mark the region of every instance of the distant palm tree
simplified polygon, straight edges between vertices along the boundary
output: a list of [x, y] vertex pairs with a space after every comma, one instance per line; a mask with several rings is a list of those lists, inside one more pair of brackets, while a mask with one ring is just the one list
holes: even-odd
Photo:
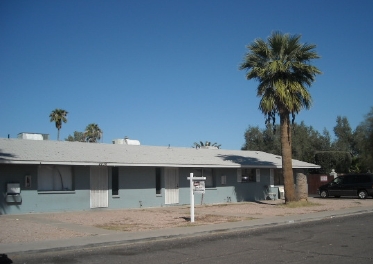
[[102, 131], [97, 124], [93, 123], [87, 125], [86, 129], [84, 133], [85, 139], [86, 141], [92, 143], [96, 143], [101, 139], [103, 131], [102, 133]]
[[221, 145], [215, 142], [216, 143], [212, 143], [209, 141], [205, 141], [205, 143], [202, 142], [204, 141], [200, 141], [200, 143], [194, 142], [194, 146], [192, 146], [197, 148], [206, 147], [214, 147], [218, 149], [219, 149]]
[[65, 123], [67, 122], [67, 116], [68, 112], [66, 110], [55, 108], [57, 109], [53, 110], [49, 116], [50, 118], [50, 122], [55, 122], [55, 125], [58, 131], [57, 140], [59, 140], [60, 132], [61, 127], [62, 129], [62, 122]]
[[316, 74], [321, 74], [320, 70], [314, 66], [310, 65], [310, 60], [320, 58], [314, 50], [316, 46], [312, 44], [300, 44], [301, 35], [295, 35], [283, 34], [279, 32], [274, 32], [267, 40], [257, 39], [247, 47], [248, 51], [243, 62], [240, 66], [240, 70], [247, 70], [246, 77], [249, 80], [253, 79], [259, 82], [257, 89], [257, 96], [261, 97], [259, 108], [267, 117], [267, 122], [271, 121], [275, 123], [275, 116], [279, 115], [280, 119], [281, 141], [282, 166], [284, 179], [285, 195], [285, 201], [290, 202], [296, 200], [292, 167], [291, 129], [290, 114], [292, 115], [294, 121], [295, 116], [300, 110], [304, 108], [308, 109], [312, 103], [312, 99], [308, 89], [315, 79]]

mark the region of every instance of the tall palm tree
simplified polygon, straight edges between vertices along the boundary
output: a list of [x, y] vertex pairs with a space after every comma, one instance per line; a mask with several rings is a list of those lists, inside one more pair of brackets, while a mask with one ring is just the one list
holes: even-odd
[[291, 135], [290, 113], [292, 116], [292, 122], [301, 109], [309, 109], [312, 103], [312, 99], [308, 89], [315, 79], [316, 74], [321, 74], [321, 71], [316, 67], [311, 65], [310, 60], [320, 58], [315, 51], [316, 45], [300, 43], [301, 35], [295, 35], [283, 34], [279, 32], [274, 32], [268, 37], [267, 42], [261, 39], [257, 39], [252, 43], [247, 46], [248, 51], [240, 67], [240, 70], [246, 70], [246, 78], [249, 80], [253, 79], [259, 82], [257, 89], [257, 96], [261, 97], [259, 108], [266, 116], [266, 123], [271, 121], [275, 123], [275, 116], [279, 115], [280, 119], [281, 141], [282, 166], [284, 179], [285, 195], [285, 202], [295, 201], [297, 198], [295, 194], [294, 179], [292, 168]]
[[103, 131], [102, 133], [102, 131], [97, 124], [93, 123], [92, 123], [88, 125], [87, 125], [86, 129], [84, 133], [86, 141], [92, 143], [96, 143], [101, 139]]
[[57, 109], [53, 110], [49, 116], [50, 118], [50, 122], [55, 122], [55, 125], [58, 131], [57, 138], [57, 140], [59, 140], [60, 132], [61, 127], [62, 129], [62, 122], [65, 123], [67, 122], [67, 116], [68, 112], [66, 110], [55, 108]]

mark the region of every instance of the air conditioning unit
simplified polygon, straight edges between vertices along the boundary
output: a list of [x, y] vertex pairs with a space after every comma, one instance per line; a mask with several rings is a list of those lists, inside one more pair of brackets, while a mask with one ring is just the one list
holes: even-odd
[[130, 145], [140, 145], [140, 141], [138, 140], [133, 140], [126, 138], [122, 139], [115, 139], [111, 142], [114, 144]]

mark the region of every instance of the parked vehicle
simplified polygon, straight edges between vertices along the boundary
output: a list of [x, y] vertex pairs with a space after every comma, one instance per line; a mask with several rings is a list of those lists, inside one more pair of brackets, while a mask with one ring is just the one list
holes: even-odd
[[373, 174], [350, 174], [342, 176], [337, 177], [332, 181], [327, 184], [320, 186], [318, 190], [320, 197], [325, 198], [331, 196], [337, 197], [346, 196], [357, 196], [362, 199], [366, 199], [368, 195], [373, 197]]

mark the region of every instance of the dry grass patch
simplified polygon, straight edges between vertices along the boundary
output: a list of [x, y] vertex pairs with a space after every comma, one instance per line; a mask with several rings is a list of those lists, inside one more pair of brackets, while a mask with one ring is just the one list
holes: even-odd
[[196, 220], [205, 223], [215, 223], [232, 222], [236, 222], [246, 220], [251, 220], [256, 219], [252, 217], [248, 217], [230, 216], [225, 216], [217, 215], [207, 214], [205, 215], [196, 217]]
[[209, 207], [218, 207], [235, 206], [243, 206], [245, 205], [256, 204], [252, 202], [232, 202], [228, 203], [224, 203], [212, 204], [201, 205], [208, 208]]
[[177, 226], [180, 227], [191, 227], [197, 225], [214, 224], [218, 223], [235, 222], [247, 220], [252, 220], [257, 218], [249, 217], [245, 217], [225, 216], [209, 214], [205, 214], [207, 215], [200, 215], [195, 217], [195, 222], [191, 223], [189, 217], [182, 217], [189, 223], [185, 223]]
[[229, 205], [225, 203], [226, 204], [217, 204], [212, 206], [220, 207], [224, 207]]
[[132, 230], [137, 228], [141, 225], [137, 224], [123, 224], [107, 223], [109, 224], [96, 225], [95, 227], [108, 230], [117, 231], [132, 231]]
[[211, 223], [222, 222], [231, 221], [231, 222], [235, 221], [239, 221], [240, 220], [236, 217], [230, 217], [232, 216], [226, 217], [221, 216], [217, 215], [207, 214], [205, 215], [198, 216], [197, 215], [196, 220], [199, 221], [206, 223]]
[[280, 207], [291, 208], [295, 208], [308, 207], [319, 206], [322, 204], [306, 201], [293, 201], [295, 202], [290, 202], [283, 204], [279, 205]]

